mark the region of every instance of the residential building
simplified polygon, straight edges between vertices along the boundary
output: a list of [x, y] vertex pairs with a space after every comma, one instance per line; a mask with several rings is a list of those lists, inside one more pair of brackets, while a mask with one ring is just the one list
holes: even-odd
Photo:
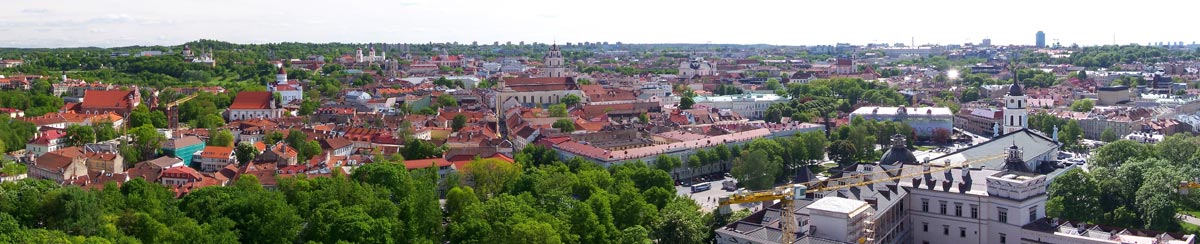
[[963, 108], [955, 116], [954, 123], [954, 127], [973, 134], [984, 136], [993, 136], [999, 133], [999, 123], [1004, 114], [1001, 110], [989, 108]]
[[35, 157], [42, 156], [40, 155], [60, 149], [64, 143], [66, 135], [64, 130], [50, 127], [43, 127], [44, 129], [35, 134], [33, 139], [26, 144], [26, 152]]
[[178, 157], [181, 161], [189, 163], [193, 162], [192, 158], [194, 154], [204, 149], [206, 145], [205, 141], [195, 136], [188, 136], [184, 137], [169, 139], [164, 142], [161, 147], [163, 155], [171, 157]]
[[237, 165], [238, 163], [233, 147], [206, 146], [200, 151], [194, 152], [191, 158], [194, 165], [198, 165], [201, 171], [206, 172], [214, 172], [219, 170], [228, 165]]

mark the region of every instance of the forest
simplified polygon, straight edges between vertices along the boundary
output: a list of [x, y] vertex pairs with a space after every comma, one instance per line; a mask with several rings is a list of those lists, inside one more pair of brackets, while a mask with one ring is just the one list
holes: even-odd
[[[516, 164], [490, 159], [478, 159], [468, 164], [462, 174], [452, 174], [441, 180], [433, 170], [407, 170], [398, 157], [384, 158], [356, 169], [353, 174], [311, 178], [303, 177], [279, 178], [276, 186], [266, 188], [253, 176], [243, 175], [228, 186], [196, 189], [179, 199], [171, 188], [137, 179], [119, 185], [61, 186], [45, 180], [25, 180], [0, 184], [0, 242], [8, 243], [438, 243], [703, 243], [711, 239], [711, 229], [724, 221], [700, 210], [694, 201], [676, 195], [672, 180], [666, 172], [639, 162], [624, 163], [607, 169], [580, 159], [563, 162], [554, 159], [553, 151], [533, 146], [517, 154]], [[444, 196], [444, 209], [438, 202]]]

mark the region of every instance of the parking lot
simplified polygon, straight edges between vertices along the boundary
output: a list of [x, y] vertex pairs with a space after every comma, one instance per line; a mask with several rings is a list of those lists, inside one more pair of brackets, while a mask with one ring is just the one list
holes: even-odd
[[[706, 182], [711, 184], [711, 189], [702, 192], [692, 193], [690, 186], [675, 186], [678, 195], [688, 197], [694, 200], [706, 211], [712, 211], [718, 208], [718, 200], [722, 197], [729, 196], [735, 192], [722, 189], [722, 183], [727, 180], [735, 180], [730, 177], [726, 177], [723, 179], [715, 180]], [[749, 203], [745, 204], [740, 204], [731, 206], [733, 211], [737, 211], [741, 209], [748, 209], [757, 210], [760, 204], [754, 203]]]

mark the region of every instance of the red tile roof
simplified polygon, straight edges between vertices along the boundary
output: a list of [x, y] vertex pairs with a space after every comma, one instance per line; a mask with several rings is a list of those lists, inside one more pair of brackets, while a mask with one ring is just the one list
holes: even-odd
[[86, 90], [83, 100], [82, 109], [132, 109], [134, 101], [132, 101], [135, 92], [131, 90], [111, 90], [107, 91], [95, 90]]
[[229, 109], [268, 109], [273, 98], [272, 94], [269, 92], [239, 92], [230, 106]]
[[452, 165], [450, 162], [444, 159], [440, 158], [435, 158], [431, 159], [409, 160], [405, 160], [404, 164], [408, 170], [418, 169], [432, 167], [436, 166], [437, 167], [444, 167]]
[[234, 148], [230, 147], [206, 146], [201, 153], [200, 158], [221, 159], [227, 159], [232, 157]]

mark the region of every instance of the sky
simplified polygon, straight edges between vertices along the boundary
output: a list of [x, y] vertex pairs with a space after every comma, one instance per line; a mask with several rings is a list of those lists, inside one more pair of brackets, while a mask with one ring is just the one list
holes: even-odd
[[812, 45], [883, 43], [949, 44], [976, 43], [989, 37], [994, 45], [1020, 44], [1033, 45], [1036, 31], [1045, 31], [1048, 43], [1099, 45], [1115, 43], [1182, 42], [1189, 44], [1200, 39], [1200, 32], [1191, 27], [1199, 1], [1176, 0], [1098, 1], [1012, 0], [1004, 1], [898, 0], [846, 0], [824, 1], [792, 0], [691, 0], [687, 1], [635, 0], [578, 1], [574, 0], [288, 0], [0, 0], [0, 47], [106, 47], [140, 45], [175, 45], [203, 38], [240, 43], [308, 42], [382, 43], [473, 42], [556, 42], [691, 43]]

